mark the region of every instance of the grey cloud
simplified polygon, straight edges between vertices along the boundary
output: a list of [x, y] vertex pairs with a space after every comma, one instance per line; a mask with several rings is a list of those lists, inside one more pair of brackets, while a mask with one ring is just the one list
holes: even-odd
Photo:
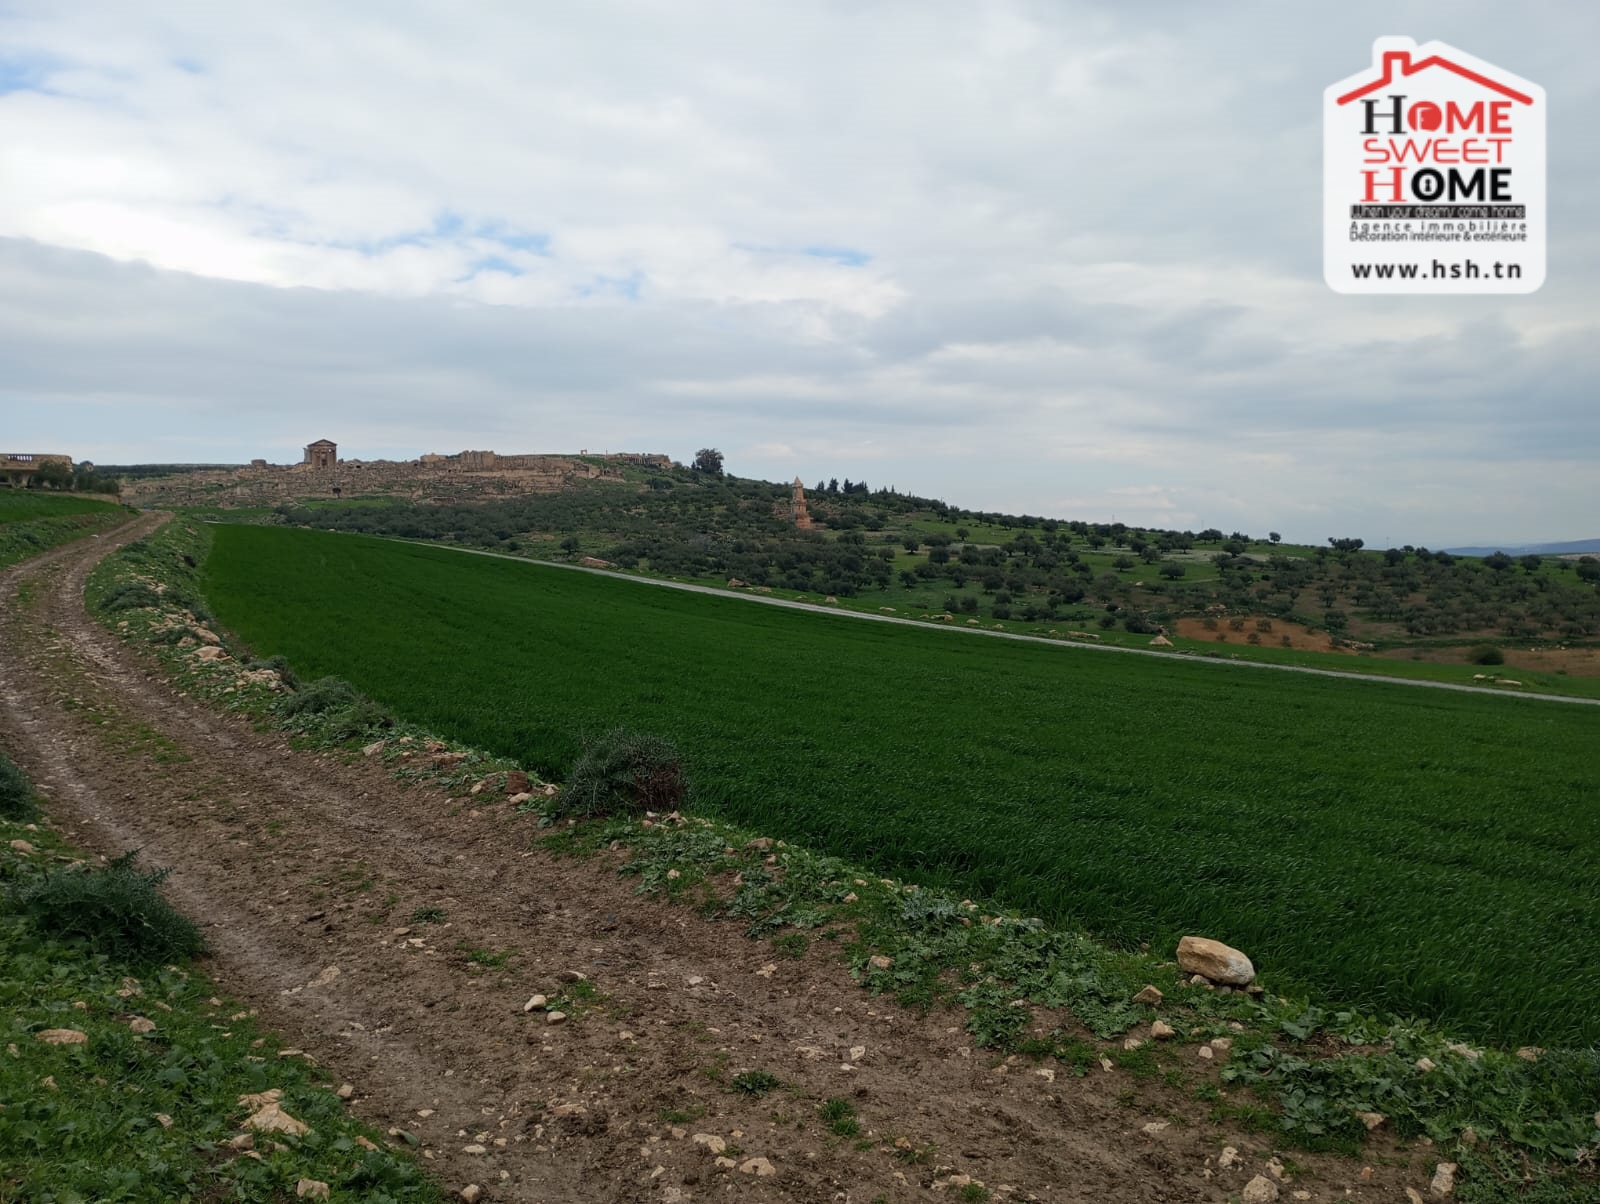
[[[522, 6], [482, 6], [470, 22], [434, 3], [394, 4], [378, 20], [292, 3], [261, 9], [23, 4], [0, 16], [0, 38], [60, 62], [58, 83], [84, 103], [0, 95], [0, 130], [64, 156], [113, 146], [136, 171], [112, 199], [134, 216], [202, 226], [239, 257], [189, 262], [195, 276], [18, 239], [0, 240], [0, 399], [17, 437], [154, 450], [192, 448], [191, 459], [241, 458], [326, 433], [370, 455], [493, 443], [513, 450], [610, 444], [690, 453], [701, 444], [819, 448], [814, 466], [756, 451], [735, 469], [784, 476], [856, 472], [989, 509], [1159, 487], [1162, 506], [1223, 526], [1281, 524], [1284, 510], [1341, 530], [1412, 515], [1406, 543], [1593, 536], [1594, 488], [1571, 465], [1600, 449], [1594, 406], [1600, 172], [1583, 139], [1600, 107], [1585, 48], [1600, 40], [1600, 8], [1574, 0], [1514, 15], [1500, 3], [1196, 4], [906, 3], [870, 6], [609, 5], [542, 19]], [[1551, 95], [1551, 282], [1530, 298], [1340, 298], [1320, 286], [1320, 90], [1365, 65], [1378, 33], [1446, 39], [1541, 81]], [[505, 305], [441, 294], [486, 226], [549, 236]], [[1497, 529], [1490, 468], [1513, 461], [1552, 484], [1516, 531]], [[62, 195], [37, 184], [34, 237], [86, 247], [116, 235], [116, 215], [69, 237]], [[329, 256], [423, 230], [421, 266]], [[863, 269], [800, 255], [740, 255], [739, 247], [847, 247], [871, 257]], [[640, 295], [576, 302], [582, 282], [637, 275]], [[250, 277], [348, 287], [272, 287], [206, 277]], [[1407, 478], [1427, 484], [1427, 506], [1407, 494]]]

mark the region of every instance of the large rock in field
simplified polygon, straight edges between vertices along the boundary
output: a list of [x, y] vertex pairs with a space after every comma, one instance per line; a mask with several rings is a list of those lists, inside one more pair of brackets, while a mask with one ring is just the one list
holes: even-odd
[[1177, 960], [1181, 968], [1187, 972], [1200, 974], [1212, 982], [1232, 986], [1247, 986], [1254, 981], [1256, 972], [1249, 958], [1242, 952], [1218, 941], [1202, 937], [1186, 936], [1180, 940], [1177, 951]]

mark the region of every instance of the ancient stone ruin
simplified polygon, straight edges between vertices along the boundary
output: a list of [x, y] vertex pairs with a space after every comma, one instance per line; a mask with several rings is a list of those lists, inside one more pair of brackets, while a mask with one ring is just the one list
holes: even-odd
[[0, 484], [7, 484], [18, 487], [25, 487], [34, 473], [44, 464], [54, 462], [71, 468], [74, 462], [70, 456], [50, 453], [0, 453]]
[[798, 476], [793, 483], [790, 511], [790, 516], [798, 530], [810, 530], [814, 528], [814, 522], [809, 515], [803, 484]]
[[622, 480], [625, 466], [665, 469], [675, 466], [669, 456], [651, 453], [615, 453], [573, 456], [530, 454], [502, 455], [490, 450], [467, 450], [451, 455], [429, 453], [407, 461], [340, 459], [335, 441], [320, 439], [305, 446], [301, 463], [280, 466], [255, 458], [248, 466], [182, 473], [128, 482], [123, 487], [122, 500], [137, 506], [212, 505], [227, 508], [272, 505], [300, 499], [328, 499], [359, 496], [391, 496], [419, 501], [448, 502], [561, 491], [582, 480]]
[[307, 445], [304, 450], [303, 464], [318, 469], [331, 469], [336, 467], [338, 462], [337, 451], [337, 444], [330, 440], [322, 439]]

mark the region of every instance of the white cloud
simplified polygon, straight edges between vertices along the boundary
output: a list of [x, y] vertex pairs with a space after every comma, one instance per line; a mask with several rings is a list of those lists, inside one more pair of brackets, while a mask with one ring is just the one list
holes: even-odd
[[[366, 455], [473, 444], [737, 449], [734, 471], [810, 479], [843, 469], [982, 508], [1136, 504], [1179, 525], [1395, 524], [1406, 542], [1586, 536], [1597, 498], [1577, 464], [1600, 447], [1589, 391], [1595, 375], [1596, 170], [1569, 135], [1600, 117], [1600, 97], [1578, 48], [1600, 36], [1600, 9], [1570, 0], [1534, 24], [1488, 2], [1292, 6], [891, 2], [872, 6], [625, 2], [566, 9], [406, 2], [381, 8], [34, 2], [0, 13], [0, 342], [19, 431], [51, 443], [93, 429], [100, 459], [134, 459], [182, 444], [198, 459], [237, 459], [312, 437], [288, 425], [314, 420]], [[1374, 35], [1398, 31], [1455, 42], [1542, 82], [1564, 115], [1552, 129], [1552, 281], [1535, 297], [1511, 299], [1335, 298], [1319, 279], [1320, 88], [1365, 61]], [[1532, 501], [1496, 495], [1538, 479]]]

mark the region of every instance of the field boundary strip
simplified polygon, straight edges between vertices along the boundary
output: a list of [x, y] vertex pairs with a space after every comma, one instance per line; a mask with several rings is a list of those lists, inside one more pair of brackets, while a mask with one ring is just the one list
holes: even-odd
[[1518, 693], [1442, 681], [1277, 664], [1253, 660], [1236, 660], [1073, 640], [1054, 639], [1022, 633], [961, 626], [935, 625], [914, 619], [832, 607], [678, 581], [488, 551], [429, 541], [382, 536], [365, 536], [393, 542], [582, 573], [636, 583], [802, 611], [809, 613], [906, 626], [922, 630], [942, 630], [968, 635], [1011, 640], [1055, 648], [1135, 655], [1210, 666], [1261, 669], [1388, 685], [1429, 688], [1499, 698], [1600, 706], [1600, 698], [1530, 692]]

